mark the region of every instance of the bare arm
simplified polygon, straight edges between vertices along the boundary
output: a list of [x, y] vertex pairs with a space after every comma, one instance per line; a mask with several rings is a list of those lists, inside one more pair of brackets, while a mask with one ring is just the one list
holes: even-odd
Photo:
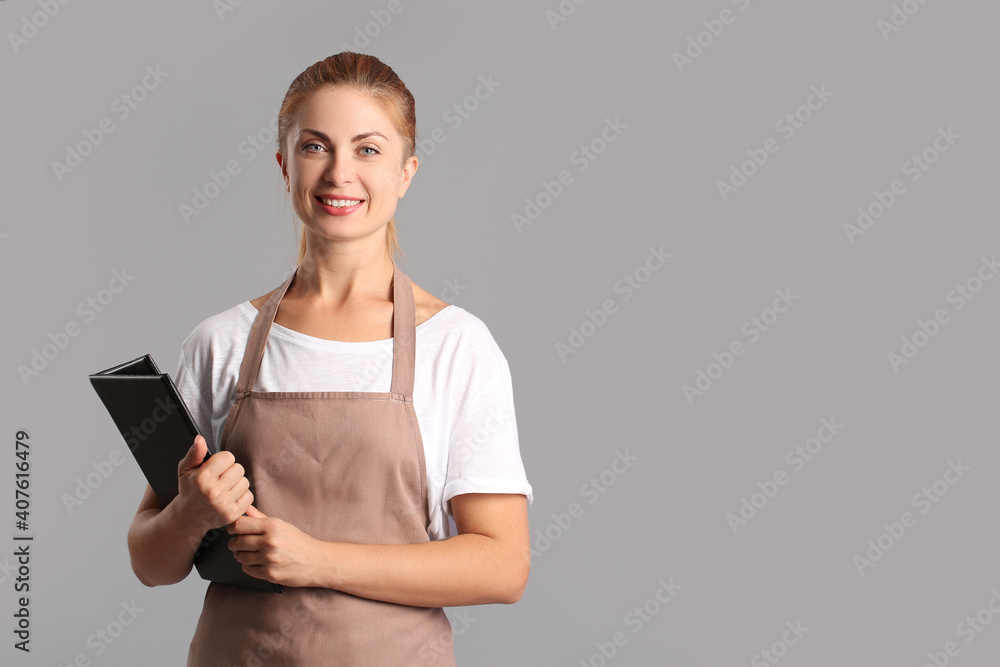
[[196, 547], [205, 531], [195, 537], [194, 531], [186, 530], [183, 522], [176, 517], [175, 504], [169, 504], [170, 510], [165, 510], [148, 483], [144, 495], [128, 533], [128, 544], [132, 568], [139, 580], [147, 586], [164, 585], [176, 583], [184, 579], [191, 571]]
[[530, 541], [526, 496], [518, 494], [462, 494], [451, 499], [458, 534], [447, 539], [415, 544], [394, 545], [341, 543], [316, 540], [284, 521], [263, 516], [254, 508], [230, 527], [230, 531], [240, 535], [229, 543], [246, 571], [254, 576], [290, 586], [317, 586], [339, 590], [358, 596], [401, 604], [433, 607], [516, 602], [525, 590], [530, 568]]

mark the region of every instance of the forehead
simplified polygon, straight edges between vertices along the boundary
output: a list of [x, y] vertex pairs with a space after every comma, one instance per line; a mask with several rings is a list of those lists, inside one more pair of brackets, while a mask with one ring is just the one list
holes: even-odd
[[362, 132], [377, 131], [389, 137], [398, 136], [391, 117], [383, 105], [375, 98], [353, 87], [341, 86], [328, 86], [310, 95], [301, 108], [297, 120], [297, 127], [317, 129], [333, 137], [350, 137]]

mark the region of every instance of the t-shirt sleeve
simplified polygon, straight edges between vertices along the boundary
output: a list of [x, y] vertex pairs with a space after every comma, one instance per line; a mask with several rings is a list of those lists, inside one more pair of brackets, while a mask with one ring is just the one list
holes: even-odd
[[507, 362], [499, 348], [487, 332], [476, 357], [468, 362], [475, 365], [467, 390], [467, 398], [461, 405], [462, 411], [452, 429], [449, 447], [448, 470], [443, 497], [447, 514], [452, 514], [450, 501], [454, 496], [467, 493], [508, 493], [526, 495], [529, 505], [532, 500], [532, 489], [527, 479], [520, 454], [511, 377]]
[[210, 369], [206, 375], [206, 368], [193, 365], [189, 358], [190, 338], [183, 345], [179, 356], [177, 372], [174, 378], [175, 384], [180, 395], [191, 415], [199, 432], [205, 439], [210, 452], [215, 451], [215, 438], [213, 430], [213, 409], [206, 399], [204, 391], [205, 380], [208, 380], [209, 393], [210, 397], [211, 378]]

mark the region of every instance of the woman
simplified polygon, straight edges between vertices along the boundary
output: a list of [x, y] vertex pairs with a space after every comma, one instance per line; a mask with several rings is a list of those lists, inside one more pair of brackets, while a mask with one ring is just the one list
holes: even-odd
[[146, 586], [173, 584], [190, 574], [194, 549], [208, 528], [227, 526], [231, 549], [247, 573], [285, 586], [284, 595], [210, 582], [187, 665], [454, 665], [451, 626], [441, 607], [518, 601], [531, 568], [527, 510], [532, 494], [520, 460], [508, 364], [483, 322], [463, 309], [444, 303], [412, 283], [393, 260], [397, 246], [393, 214], [417, 170], [414, 98], [392, 69], [372, 56], [343, 52], [312, 65], [292, 82], [279, 113], [277, 161], [303, 228], [297, 268], [278, 289], [202, 321], [183, 343], [176, 383], [205, 436], [198, 436], [179, 467], [179, 494], [165, 509], [148, 487], [128, 534], [133, 570]]

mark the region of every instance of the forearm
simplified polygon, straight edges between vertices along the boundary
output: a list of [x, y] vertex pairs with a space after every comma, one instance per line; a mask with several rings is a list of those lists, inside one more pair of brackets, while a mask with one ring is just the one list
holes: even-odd
[[395, 545], [379, 545], [320, 542], [323, 555], [318, 585], [363, 597], [408, 605], [434, 607], [516, 602], [520, 597], [528, 578], [529, 554], [486, 535], [468, 533], [424, 543]]
[[173, 505], [168, 505], [167, 509], [148, 509], [136, 516], [128, 532], [128, 544], [133, 571], [142, 583], [148, 586], [167, 585], [176, 583], [186, 578], [192, 569], [194, 553], [207, 529], [201, 530], [186, 524], [176, 516]]

